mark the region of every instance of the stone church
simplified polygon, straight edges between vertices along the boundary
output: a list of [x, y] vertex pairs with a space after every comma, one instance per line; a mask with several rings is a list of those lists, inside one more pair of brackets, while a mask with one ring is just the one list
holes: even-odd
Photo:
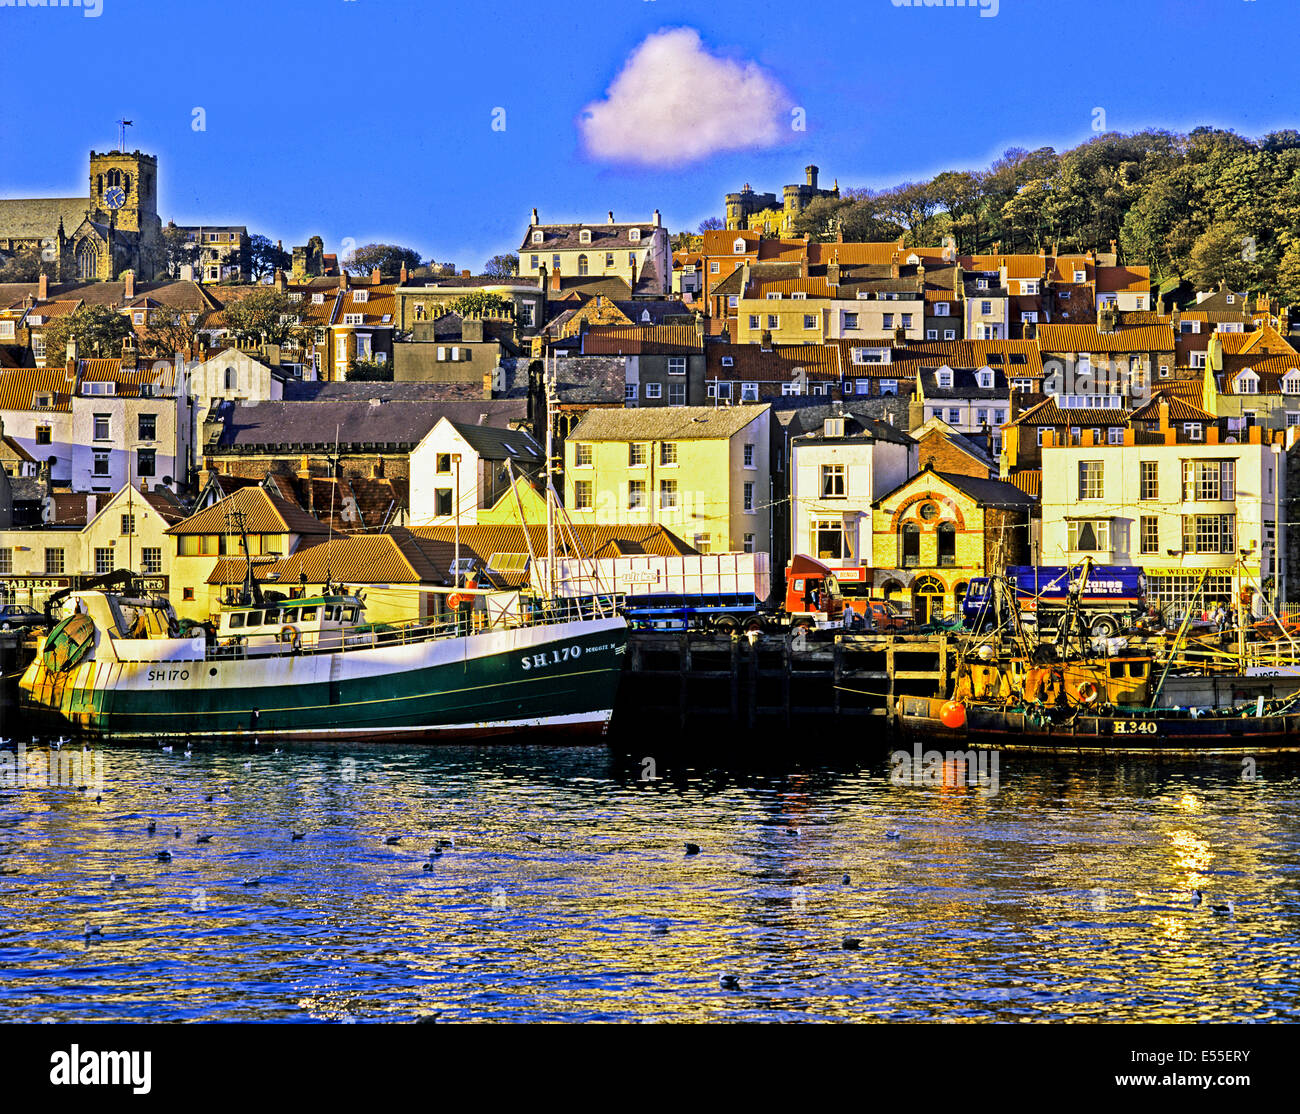
[[157, 158], [139, 151], [90, 152], [88, 196], [84, 197], [0, 200], [0, 253], [8, 256], [29, 248], [39, 249], [43, 260], [54, 264], [53, 282], [116, 280], [123, 271], [132, 270], [138, 280], [148, 281], [166, 274], [166, 257], [157, 210]]

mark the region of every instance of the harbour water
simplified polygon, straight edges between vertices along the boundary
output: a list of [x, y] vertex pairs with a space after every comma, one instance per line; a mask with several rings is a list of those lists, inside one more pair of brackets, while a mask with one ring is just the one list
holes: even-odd
[[[225, 1020], [770, 1021], [1296, 1021], [1300, 1011], [1300, 760], [1283, 756], [1165, 761], [1135, 756], [1088, 760], [1002, 753], [993, 778], [976, 779], [944, 762], [936, 778], [902, 772], [885, 743], [812, 753], [798, 731], [765, 755], [680, 739], [673, 751], [613, 746], [329, 747], [194, 743], [192, 750], [95, 745], [85, 766], [41, 768], [46, 749], [28, 743], [22, 766], [0, 765], [0, 1021]], [[721, 974], [736, 975], [738, 990], [719, 986]]]

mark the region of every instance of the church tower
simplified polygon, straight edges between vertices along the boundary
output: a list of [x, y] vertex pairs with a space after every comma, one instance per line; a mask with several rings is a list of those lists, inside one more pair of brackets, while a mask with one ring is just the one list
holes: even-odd
[[116, 228], [126, 232], [144, 233], [152, 226], [161, 227], [157, 212], [157, 158], [137, 151], [131, 152], [112, 151], [100, 153], [90, 151], [90, 200], [93, 207], [106, 215], [111, 212], [116, 212]]

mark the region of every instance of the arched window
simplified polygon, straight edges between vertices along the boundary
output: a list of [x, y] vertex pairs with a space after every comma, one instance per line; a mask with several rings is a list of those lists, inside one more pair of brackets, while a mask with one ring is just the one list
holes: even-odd
[[952, 523], [940, 523], [937, 529], [937, 552], [938, 556], [937, 565], [942, 566], [951, 566], [956, 564], [956, 531]]
[[914, 567], [919, 565], [920, 547], [920, 529], [915, 523], [905, 523], [901, 529], [899, 539], [899, 559], [898, 564], [900, 568]]
[[120, 170], [114, 168], [109, 171], [107, 175], [107, 184], [109, 187], [120, 186], [122, 183], [122, 175]]
[[97, 246], [92, 240], [83, 240], [77, 250], [78, 279], [91, 280], [98, 278], [98, 251]]
[[578, 256], [578, 274], [583, 277], [589, 273], [589, 264], [588, 257], [585, 253]]
[[236, 389], [237, 384], [236, 374], [236, 369], [232, 367], [227, 367], [224, 371], [224, 388], [228, 390]]

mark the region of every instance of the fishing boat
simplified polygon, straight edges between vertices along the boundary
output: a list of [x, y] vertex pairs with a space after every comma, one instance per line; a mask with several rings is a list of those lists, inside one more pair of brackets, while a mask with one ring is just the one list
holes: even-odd
[[1160, 697], [1190, 626], [1190, 610], [1160, 663], [1152, 654], [1109, 651], [1110, 639], [1090, 640], [1085, 635], [1077, 605], [1090, 570], [1086, 561], [1054, 643], [1036, 642], [1017, 624], [1005, 642], [998, 631], [990, 638], [975, 638], [961, 650], [951, 697], [902, 696], [895, 705], [899, 724], [905, 733], [935, 740], [959, 741], [966, 746], [1061, 751], [1119, 751], [1217, 753], [1300, 750], [1300, 690], [1290, 686], [1269, 695], [1259, 692], [1253, 699], [1188, 706], [1161, 706]]
[[604, 732], [612, 712], [626, 645], [627, 622], [611, 609], [580, 602], [561, 607], [486, 608], [487, 591], [460, 589], [457, 594], [475, 601], [436, 617], [395, 624], [367, 624], [362, 595], [339, 592], [297, 599], [251, 601], [223, 609], [216, 631], [181, 632], [168, 600], [102, 588], [72, 592], [66, 600], [82, 638], [74, 652], [46, 652], [57, 626], [20, 679], [24, 707], [57, 729], [125, 740], [152, 740], [174, 736], [258, 736], [289, 739], [443, 739], [547, 731], [564, 736]]

